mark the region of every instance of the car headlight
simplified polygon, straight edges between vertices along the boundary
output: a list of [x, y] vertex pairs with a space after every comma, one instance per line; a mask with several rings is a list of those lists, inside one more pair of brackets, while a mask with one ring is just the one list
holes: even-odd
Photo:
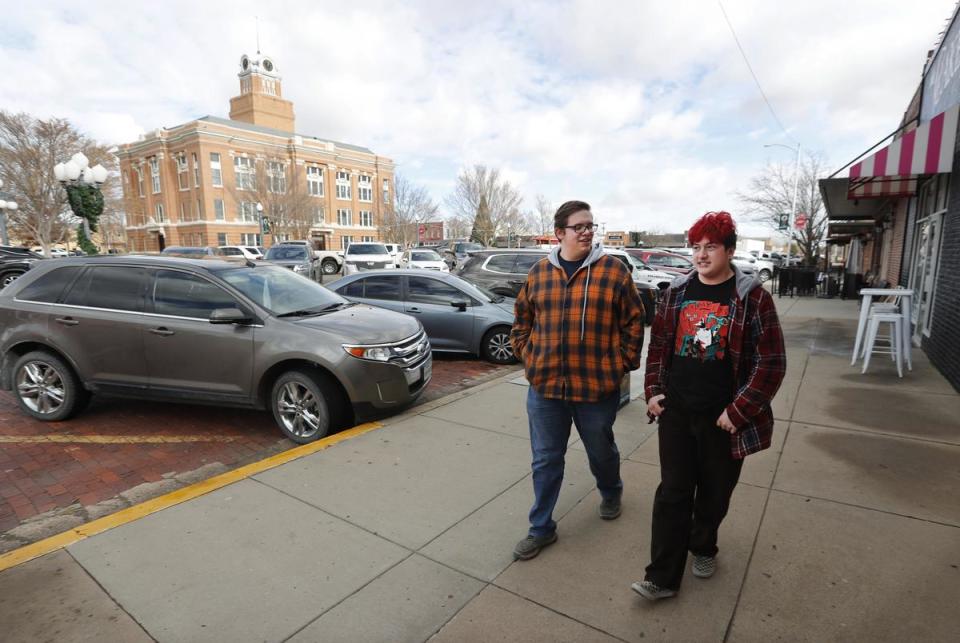
[[344, 350], [353, 357], [374, 361], [387, 362], [393, 354], [389, 347], [371, 347], [343, 345]]

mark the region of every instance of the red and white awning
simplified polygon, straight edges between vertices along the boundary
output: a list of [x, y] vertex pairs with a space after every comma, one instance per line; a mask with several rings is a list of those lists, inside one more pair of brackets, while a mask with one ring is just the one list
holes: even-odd
[[848, 198], [861, 198], [903, 196], [916, 194], [918, 175], [948, 173], [952, 170], [960, 105], [957, 105], [906, 133], [889, 145], [851, 167], [849, 173]]

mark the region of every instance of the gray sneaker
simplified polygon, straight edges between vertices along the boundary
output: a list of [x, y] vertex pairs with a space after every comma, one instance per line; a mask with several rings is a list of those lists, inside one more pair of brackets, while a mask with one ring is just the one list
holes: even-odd
[[646, 580], [636, 582], [631, 585], [631, 589], [646, 599], [651, 601], [655, 601], [676, 596], [677, 591], [660, 587], [651, 581]]
[[694, 555], [692, 566], [692, 572], [695, 577], [702, 578], [709, 578], [715, 573], [717, 564], [715, 556], [708, 556]]
[[514, 560], [528, 560], [537, 556], [543, 548], [553, 544], [557, 539], [557, 534], [555, 532], [549, 535], [537, 537], [529, 535], [525, 538], [517, 543], [513, 552]]
[[603, 499], [598, 508], [598, 512], [602, 520], [613, 520], [619, 517], [621, 513], [621, 496], [616, 496], [615, 498]]

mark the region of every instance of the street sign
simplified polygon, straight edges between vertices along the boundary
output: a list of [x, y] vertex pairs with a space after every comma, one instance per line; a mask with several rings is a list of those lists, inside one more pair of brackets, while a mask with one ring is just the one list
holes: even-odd
[[778, 227], [780, 231], [786, 231], [789, 226], [789, 213], [779, 213], [778, 218]]
[[807, 222], [807, 216], [803, 213], [798, 213], [795, 219], [794, 225], [798, 230], [802, 229], [806, 226]]

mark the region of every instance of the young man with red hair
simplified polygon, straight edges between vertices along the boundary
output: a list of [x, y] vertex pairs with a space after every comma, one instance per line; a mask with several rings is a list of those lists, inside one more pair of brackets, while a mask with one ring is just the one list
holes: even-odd
[[786, 363], [783, 336], [772, 297], [755, 278], [744, 275], [732, 262], [737, 240], [735, 223], [728, 212], [707, 212], [689, 230], [688, 239], [693, 249], [694, 273], [677, 278], [665, 293], [653, 325], [646, 366], [645, 387], [649, 415], [658, 420], [661, 481], [654, 499], [650, 563], [646, 568], [645, 580], [632, 584], [632, 589], [650, 601], [675, 596], [681, 584], [688, 552], [693, 554], [692, 574], [707, 579], [716, 571], [718, 529], [727, 511], [745, 456], [770, 447], [773, 425], [771, 402], [783, 379]]

